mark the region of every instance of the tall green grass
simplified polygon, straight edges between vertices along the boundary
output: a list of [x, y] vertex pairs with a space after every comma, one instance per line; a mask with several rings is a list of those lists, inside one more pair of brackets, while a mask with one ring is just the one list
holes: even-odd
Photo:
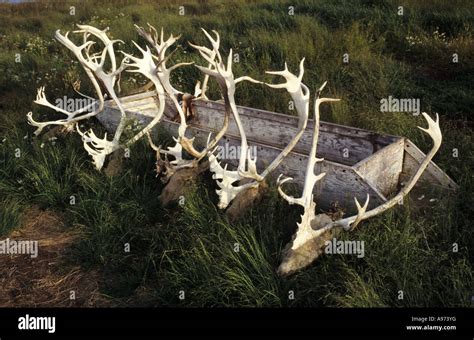
[[[210, 1], [176, 1], [126, 3], [120, 6], [110, 1], [55, 4], [54, 8], [44, 2], [16, 5], [0, 4], [0, 209], [0, 236], [19, 226], [25, 209], [32, 204], [66, 213], [67, 224], [82, 232], [68, 259], [86, 270], [95, 269], [101, 273], [100, 289], [118, 305], [183, 306], [334, 306], [338, 307], [409, 306], [468, 306], [472, 295], [473, 219], [472, 178], [472, 77], [474, 67], [472, 25], [474, 12], [468, 1], [393, 2], [389, 1], [297, 1], [236, 1], [231, 5]], [[328, 80], [327, 95], [342, 98], [342, 102], [322, 111], [323, 120], [371, 129], [379, 132], [407, 136], [426, 151], [431, 143], [415, 126], [425, 124], [421, 118], [401, 113], [380, 113], [379, 100], [387, 96], [421, 98], [423, 110], [440, 113], [444, 144], [434, 160], [461, 185], [457, 197], [445, 197], [433, 190], [427, 196], [438, 199], [420, 210], [406, 204], [364, 223], [353, 233], [339, 237], [365, 241], [365, 257], [361, 259], [347, 255], [325, 255], [309, 268], [286, 279], [279, 278], [276, 274], [282, 248], [290, 239], [302, 211], [283, 202], [273, 186], [265, 200], [238, 223], [230, 224], [215, 206], [215, 185], [206, 175], [183, 203], [164, 209], [157, 200], [163, 186], [154, 175], [154, 154], [143, 141], [133, 146], [130, 159], [125, 161], [124, 171], [114, 178], [108, 178], [94, 169], [77, 134], [61, 137], [53, 143], [32, 137], [33, 129], [26, 124], [26, 113], [32, 110], [43, 118], [51, 117], [51, 113], [33, 104], [37, 87], [46, 84], [49, 97], [75, 96], [71, 82], [81, 78], [81, 92], [93, 93], [87, 79], [71, 54], [52, 39], [55, 29], [73, 30], [76, 23], [92, 24], [102, 28], [109, 26], [111, 37], [124, 40], [123, 50], [133, 53], [132, 40], [145, 45], [133, 28], [134, 23], [144, 26], [147, 22], [165, 29], [165, 34], [182, 34], [181, 45], [172, 60], [203, 62], [186, 41], [208, 44], [199, 28], [218, 29], [225, 54], [232, 47], [241, 60], [234, 65], [234, 73], [274, 82], [282, 80], [264, 74], [264, 70], [281, 70], [286, 60], [291, 71], [296, 72], [300, 59], [306, 56], [304, 81], [312, 91]], [[239, 104], [293, 114], [288, 108], [289, 96], [284, 92], [253, 84], [241, 84], [236, 95]], [[178, 89], [190, 92], [201, 75], [195, 67], [189, 66], [174, 72], [172, 81]], [[128, 74], [122, 78], [122, 96], [146, 81], [140, 77], [136, 84]], [[217, 99], [219, 95], [216, 84], [211, 84], [211, 96]], [[459, 64], [451, 63], [452, 53], [459, 53]], [[350, 64], [342, 64], [343, 53], [349, 53]], [[70, 5], [76, 5], [76, 16], [69, 16]], [[179, 5], [185, 5], [185, 16], [178, 16]], [[405, 16], [396, 15], [399, 5], [404, 6]], [[295, 6], [295, 16], [288, 15], [288, 6]], [[21, 53], [21, 63], [15, 63], [15, 53]], [[459, 157], [453, 159], [453, 149], [458, 149]], [[458, 243], [458, 252], [453, 252], [453, 243]], [[170, 137], [161, 135], [164, 144]]]

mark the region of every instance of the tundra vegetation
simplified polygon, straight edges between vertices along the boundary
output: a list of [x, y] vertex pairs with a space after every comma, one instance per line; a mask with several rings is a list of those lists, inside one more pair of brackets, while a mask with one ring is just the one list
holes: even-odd
[[[0, 235], [5, 239], [34, 221], [31, 211], [60, 215], [64, 233], [74, 232], [74, 239], [63, 252], [65, 263], [94, 274], [100, 296], [95, 305], [134, 306], [269, 306], [360, 307], [467, 306], [471, 305], [473, 244], [472, 219], [473, 195], [472, 114], [474, 65], [473, 8], [469, 1], [330, 1], [234, 1], [232, 6], [216, 1], [140, 1], [134, 4], [100, 0], [91, 2], [0, 4], [0, 196]], [[38, 87], [46, 85], [49, 98], [79, 98], [76, 90], [90, 95], [95, 90], [73, 54], [52, 38], [57, 28], [63, 32], [77, 30], [76, 23], [109, 29], [109, 39], [122, 39], [121, 50], [131, 55], [141, 55], [131, 40], [144, 44], [133, 24], [145, 27], [147, 23], [181, 37], [172, 63], [191, 62], [202, 65], [202, 59], [186, 41], [208, 46], [200, 28], [219, 31], [223, 56], [232, 48], [239, 60], [233, 63], [233, 73], [275, 83], [279, 80], [263, 73], [267, 70], [279, 70], [286, 60], [289, 69], [294, 71], [305, 56], [305, 84], [314, 92], [327, 80], [326, 97], [343, 99], [336, 105], [320, 107], [322, 120], [408, 137], [424, 151], [430, 150], [432, 139], [415, 128], [426, 125], [422, 116], [404, 112], [381, 112], [381, 98], [420, 98], [421, 111], [439, 114], [444, 142], [433, 160], [461, 186], [456, 195], [443, 195], [435, 188], [427, 187], [423, 197], [411, 196], [404, 204], [363, 222], [353, 233], [340, 233], [338, 240], [364, 240], [364, 256], [327, 254], [305, 270], [283, 279], [276, 274], [284, 246], [290, 240], [303, 209], [290, 205], [279, 196], [276, 185], [270, 185], [266, 198], [237, 222], [230, 222], [216, 206], [215, 184], [209, 176], [203, 176], [184, 199], [164, 208], [157, 199], [164, 186], [155, 176], [155, 155], [144, 138], [130, 146], [130, 157], [124, 160], [123, 171], [111, 178], [96, 170], [78, 135], [51, 137], [47, 132], [36, 138], [24, 115], [34, 106], [35, 116], [51, 117], [51, 111], [34, 104]], [[295, 115], [288, 105], [290, 94], [243, 81], [235, 95], [237, 104]], [[203, 76], [192, 64], [173, 71], [170, 82], [181, 91], [193, 93], [196, 80]], [[149, 82], [145, 76], [122, 74], [120, 96], [127, 95]], [[102, 129], [95, 119], [84, 121], [82, 131]], [[173, 146], [171, 137], [161, 131], [157, 143]], [[219, 86], [210, 80], [209, 98], [219, 97]], [[122, 134], [131, 139], [136, 133], [133, 124], [126, 125]]]

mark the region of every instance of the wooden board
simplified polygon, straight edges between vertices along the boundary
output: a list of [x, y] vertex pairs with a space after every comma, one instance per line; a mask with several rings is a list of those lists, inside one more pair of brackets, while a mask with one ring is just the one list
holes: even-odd
[[[344, 165], [353, 165], [363, 160], [382, 148], [398, 139], [396, 136], [382, 135], [361, 129], [347, 127], [321, 121], [318, 145], [318, 154], [324, 158]], [[283, 149], [296, 133], [298, 124], [297, 117], [275, 113], [268, 111], [238, 106], [241, 120], [247, 135], [248, 141], [253, 141]], [[222, 125], [224, 117], [224, 104], [211, 101], [196, 101], [195, 103], [198, 114], [198, 121], [194, 125], [217, 131]], [[124, 98], [123, 105], [128, 110], [152, 117], [159, 105], [154, 98], [154, 91]], [[299, 142], [295, 147], [294, 151], [305, 154], [309, 153], [311, 146], [311, 139], [313, 127], [313, 121], [309, 119], [307, 128]], [[237, 127], [231, 115], [227, 134], [237, 137], [239, 136]], [[176, 110], [173, 105], [167, 105], [168, 116], [176, 116]], [[116, 107], [114, 102], [111, 107]]]
[[396, 191], [399, 183], [399, 177], [403, 167], [404, 145], [404, 138], [399, 138], [399, 140], [379, 150], [375, 153], [357, 164], [353, 167], [361, 174], [361, 176], [373, 186], [377, 188], [384, 196], [388, 196], [392, 193]]

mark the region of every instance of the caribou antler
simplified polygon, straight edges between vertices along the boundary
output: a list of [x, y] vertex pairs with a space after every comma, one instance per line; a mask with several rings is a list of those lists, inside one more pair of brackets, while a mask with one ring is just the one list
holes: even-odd
[[[321, 103], [339, 101], [339, 99], [327, 98], [320, 98], [321, 93], [327, 83], [326, 81], [319, 89], [316, 94], [314, 109], [314, 120], [312, 145], [308, 160], [302, 196], [299, 198], [295, 198], [284, 193], [282, 189], [283, 184], [291, 180], [290, 178], [281, 179], [281, 174], [278, 180], [278, 190], [281, 196], [291, 204], [296, 204], [301, 205], [304, 209], [304, 213], [301, 217], [301, 222], [297, 224], [298, 228], [295, 236], [292, 242], [292, 250], [297, 249], [303, 245], [305, 241], [309, 238], [313, 230], [311, 225], [316, 216], [315, 214], [316, 204], [313, 199], [313, 192], [315, 184], [325, 176], [325, 173], [316, 174], [314, 173], [316, 163], [324, 160], [316, 157], [317, 144], [319, 135], [319, 124], [320, 114], [319, 107]], [[285, 267], [288, 261], [284, 260], [278, 271], [285, 274], [290, 270]]]
[[[232, 70], [232, 48], [230, 51], [227, 60], [227, 67], [224, 66], [223, 59], [219, 51], [219, 35], [215, 30], [216, 39], [213, 39], [203, 28], [204, 32], [211, 42], [213, 49], [208, 48], [191, 44], [190, 45], [198, 50], [205, 60], [207, 60], [212, 67], [205, 68], [201, 66], [196, 66], [204, 73], [214, 77], [219, 85], [224, 98], [226, 113], [224, 128], [227, 129], [229, 112], [231, 112], [237, 125], [241, 140], [240, 153], [238, 168], [236, 171], [227, 170], [227, 165], [223, 168], [218, 161], [216, 156], [211, 151], [225, 132], [223, 128], [212, 142], [208, 144], [204, 152], [209, 155], [210, 171], [214, 173], [213, 178], [217, 180], [217, 183], [220, 189], [216, 191], [220, 199], [218, 206], [223, 210], [238, 193], [246, 188], [255, 186], [255, 183], [249, 183], [239, 186], [232, 185], [244, 177], [240, 174], [247, 172], [246, 168], [248, 156], [248, 145], [245, 131], [241, 122], [234, 96], [237, 84], [243, 81], [249, 81], [255, 83], [263, 83], [247, 76], [243, 76], [235, 79]], [[256, 171], [251, 158], [249, 168]]]
[[[257, 83], [262, 83], [249, 77], [241, 77], [235, 80], [232, 71], [232, 51], [231, 49], [225, 66], [223, 59], [219, 51], [219, 46], [220, 38], [218, 32], [214, 31], [215, 37], [214, 39], [206, 30], [202, 29], [204, 33], [211, 43], [212, 49], [202, 46], [200, 46], [189, 43], [192, 47], [199, 51], [202, 57], [209, 63], [210, 67], [195, 66], [207, 76], [212, 76], [217, 82], [224, 98], [225, 106], [225, 112], [223, 126], [212, 139], [210, 134], [205, 148], [200, 151], [193, 146], [194, 138], [187, 138], [184, 134], [184, 132], [180, 132], [174, 147], [161, 152], [175, 157], [175, 161], [169, 162], [175, 166], [174, 172], [184, 167], [194, 167], [205, 157], [212, 154], [212, 151], [224, 135], [228, 127], [230, 114], [233, 114], [236, 107], [234, 97], [235, 89], [235, 85], [240, 82], [245, 80]], [[182, 156], [182, 149], [194, 158], [191, 160], [184, 160]], [[181, 116], [180, 106], [175, 104]], [[200, 93], [197, 88], [195, 93]], [[184, 128], [186, 126], [184, 121]], [[182, 128], [183, 122], [180, 126]]]
[[[96, 153], [91, 154], [95, 159], [96, 164], [104, 164], [99, 157], [105, 157], [104, 153], [112, 152], [121, 147], [128, 147], [137, 141], [150, 131], [162, 119], [166, 102], [166, 92], [179, 108], [179, 106], [175, 96], [180, 92], [172, 87], [169, 80], [171, 71], [181, 66], [191, 64], [189, 63], [179, 63], [170, 68], [166, 68], [166, 61], [170, 58], [171, 54], [166, 56], [167, 49], [174, 44], [179, 37], [170, 36], [168, 40], [164, 41], [162, 30], [160, 44], [158, 41], [156, 31], [151, 25], [149, 30], [154, 32], [154, 35], [148, 34], [140, 27], [136, 26], [137, 30], [147, 41], [152, 43], [159, 56], [154, 56], [148, 46], [143, 50], [134, 40], [133, 43], [142, 54], [142, 58], [135, 57], [120, 50], [124, 57], [121, 68], [111, 73], [112, 77], [126, 68], [134, 67], [126, 71], [141, 74], [148, 78], [153, 84], [157, 93], [159, 104], [158, 111], [153, 119], [138, 133], [122, 144], [119, 143], [120, 137], [124, 127], [125, 121], [125, 112], [120, 102], [113, 91], [113, 78], [105, 78], [110, 81], [109, 87], [105, 84], [112, 97], [116, 102], [121, 112], [122, 116], [111, 147], [106, 140], [95, 139], [91, 146], [96, 149]], [[110, 50], [110, 43], [107, 45], [109, 53], [114, 54]], [[186, 126], [184, 120], [184, 126], [182, 130], [184, 131]], [[85, 143], [91, 139], [85, 138]], [[157, 60], [157, 65], [153, 60]], [[90, 147], [86, 149], [89, 151]]]
[[[168, 40], [164, 40], [163, 28], [158, 39], [158, 33], [154, 27], [148, 24], [149, 32], [136, 25], [137, 32], [156, 50], [158, 56], [153, 55], [148, 47], [144, 50], [135, 44], [142, 53], [144, 57], [140, 64], [137, 65], [137, 61], [132, 58], [136, 63], [134, 66], [138, 66], [136, 71], [145, 75], [154, 83], [160, 99], [160, 119], [163, 112], [166, 98], [165, 93], [169, 96], [177, 110], [180, 118], [180, 125], [178, 131], [178, 138], [175, 139], [176, 145], [165, 150], [160, 149], [158, 154], [157, 162], [165, 164], [167, 169], [166, 174], [174, 173], [178, 169], [182, 167], [189, 167], [194, 165], [182, 158], [182, 148], [181, 144], [192, 144], [192, 140], [185, 138], [185, 132], [187, 128], [186, 117], [182, 107], [179, 104], [177, 96], [183, 93], [173, 87], [170, 82], [170, 75], [172, 71], [179, 67], [192, 64], [194, 62], [179, 63], [169, 68], [166, 66], [166, 62], [174, 52], [166, 56], [167, 49], [173, 45], [181, 36], [175, 37], [171, 34]], [[175, 159], [169, 163], [167, 158], [169, 154], [175, 158]], [[165, 162], [161, 158], [161, 154], [165, 154]], [[158, 64], [153, 63], [153, 59], [157, 60]], [[146, 129], [145, 133], [149, 131], [151, 129]]]
[[[50, 103], [47, 99], [45, 93], [45, 86], [38, 88], [36, 100], [33, 103], [48, 107], [58, 112], [65, 114], [67, 118], [51, 121], [39, 122], [34, 119], [31, 110], [27, 115], [28, 123], [33, 126], [37, 127], [34, 133], [37, 137], [47, 125], [62, 125], [66, 127], [66, 129], [71, 130], [75, 123], [81, 120], [87, 119], [97, 114], [103, 110], [104, 104], [104, 97], [101, 92], [99, 87], [97, 86], [96, 90], [99, 98], [99, 103], [96, 109], [91, 111], [90, 110], [97, 106], [97, 102], [95, 101], [75, 111], [71, 112]], [[90, 77], [93, 83], [97, 84], [94, 77]]]
[[[100, 170], [104, 162], [106, 156], [116, 150], [120, 147], [119, 141], [125, 125], [125, 111], [115, 91], [116, 80], [118, 75], [127, 67], [127, 58], [123, 59], [119, 68], [116, 67], [116, 60], [113, 45], [117, 42], [123, 42], [119, 40], [110, 40], [106, 34], [107, 29], [101, 31], [94, 27], [86, 25], [78, 25], [79, 29], [73, 33], [83, 33], [84, 44], [80, 46], [76, 46], [68, 37], [69, 31], [63, 36], [58, 29], [56, 32], [55, 38], [74, 53], [80, 62], [92, 72], [96, 79], [100, 80], [109, 95], [116, 103], [121, 113], [121, 119], [112, 141], [108, 141], [105, 134], [104, 139], [100, 139], [91, 131], [85, 134], [80, 132], [79, 128], [76, 129], [83, 137], [84, 147], [93, 158], [96, 168]], [[90, 48], [95, 42], [86, 40], [92, 34], [104, 43], [104, 46], [102, 53], [90, 56]], [[107, 54], [111, 62], [111, 69], [107, 73], [104, 69]], [[85, 56], [82, 54], [85, 48]]]
[[[47, 100], [44, 92], [45, 86], [38, 88], [37, 96], [35, 103], [51, 108], [58, 112], [65, 114], [68, 118], [53, 121], [39, 122], [34, 120], [31, 112], [27, 113], [28, 124], [38, 127], [34, 134], [38, 136], [47, 125], [61, 125], [66, 126], [69, 130], [76, 123], [81, 120], [89, 118], [96, 115], [104, 109], [104, 96], [97, 80], [109, 85], [115, 83], [115, 78], [119, 72], [116, 72], [116, 62], [113, 50], [113, 44], [119, 40], [110, 41], [105, 32], [108, 30], [101, 31], [91, 26], [83, 25], [77, 25], [81, 29], [78, 31], [84, 33], [84, 40], [82, 45], [78, 46], [68, 39], [69, 32], [64, 36], [60, 34], [59, 30], [56, 31], [55, 38], [66, 47], [72, 51], [85, 71], [92, 83], [97, 95], [99, 103], [95, 109], [85, 114], [84, 113], [95, 106], [96, 103], [88, 105], [77, 110], [70, 112], [52, 104]], [[89, 51], [94, 42], [86, 40], [90, 34], [94, 35], [104, 43], [104, 52], [99, 56], [89, 56]], [[112, 75], [109, 79], [102, 69], [105, 61], [105, 54], [108, 54], [111, 62]], [[85, 50], [86, 57], [82, 54]]]
[[142, 54], [142, 58], [135, 57], [123, 52], [122, 53], [130, 62], [126, 65], [129, 67], [134, 67], [134, 69], [127, 70], [127, 72], [133, 72], [142, 74], [150, 80], [153, 84], [157, 93], [159, 104], [158, 111], [152, 121], [148, 123], [146, 127], [144, 128], [124, 144], [128, 146], [139, 140], [144, 135], [148, 133], [162, 119], [166, 102], [165, 90], [159, 77], [158, 76], [158, 68], [153, 60], [153, 56], [148, 46], [147, 46], [145, 50], [141, 48], [138, 44], [133, 41], [133, 43]]
[[361, 221], [380, 214], [401, 202], [406, 195], [410, 192], [420, 178], [423, 173], [440, 147], [442, 140], [442, 134], [439, 125], [439, 118], [437, 113], [436, 116], [436, 121], [431, 118], [427, 113], [423, 112], [422, 114], [428, 124], [428, 128], [417, 127], [428, 134], [433, 139], [433, 147], [420, 164], [417, 170], [399, 193], [383, 204], [373, 209], [366, 211], [369, 201], [369, 194], [363, 207], [362, 208], [356, 198], [354, 198], [358, 211], [357, 215], [335, 221], [326, 227], [340, 226], [345, 230], [353, 230]]
[[179, 67], [193, 64], [193, 62], [185, 62], [176, 64], [169, 68], [166, 66], [166, 62], [174, 52], [174, 50], [170, 55], [166, 56], [167, 51], [182, 35], [175, 37], [171, 34], [167, 40], [164, 40], [164, 33], [162, 28], [159, 40], [157, 30], [152, 25], [148, 24], [149, 32], [147, 32], [142, 28], [136, 25], [137, 32], [149, 42], [154, 48], [158, 54], [158, 57], [152, 56], [159, 62], [156, 71], [158, 77], [165, 91], [170, 97], [179, 113], [180, 118], [179, 137], [183, 137], [187, 127], [186, 118], [182, 109], [178, 102], [177, 96], [182, 93], [173, 87], [170, 82], [170, 73]]
[[[227, 65], [225, 66], [219, 50], [219, 35], [216, 31], [212, 31], [216, 36], [215, 40], [210, 36], [206, 30], [202, 29], [205, 34], [211, 42], [213, 48], [211, 50], [205, 47], [194, 45], [190, 43], [191, 46], [197, 49], [204, 58], [208, 61], [211, 66], [207, 68], [200, 66], [195, 66], [207, 76], [212, 76], [217, 82], [224, 99], [225, 109], [224, 123], [222, 128], [210, 142], [208, 141], [206, 148], [198, 153], [191, 145], [185, 148], [190, 154], [194, 154], [197, 159], [199, 160], [206, 156], [217, 144], [224, 135], [227, 129], [230, 114], [236, 112], [236, 108], [234, 96], [236, 85], [243, 81], [249, 81], [255, 83], [263, 83], [250, 77], [245, 76], [235, 79], [232, 70], [232, 48], [230, 51], [227, 60]], [[207, 85], [203, 85], [204, 90]]]
[[[315, 215], [314, 209], [316, 204], [312, 201], [312, 193], [313, 187], [311, 183], [317, 181], [318, 176], [322, 177], [324, 173], [317, 176], [310, 172], [308, 166], [305, 182], [304, 193], [302, 199], [295, 199], [287, 195], [282, 191], [281, 186], [286, 180], [279, 181], [279, 193], [291, 204], [295, 203], [302, 204], [305, 208], [305, 212], [292, 241], [287, 246], [285, 250], [283, 260], [277, 272], [281, 275], [287, 275], [308, 265], [316, 259], [321, 253], [321, 247], [324, 247], [324, 242], [332, 233], [336, 227], [340, 227], [345, 230], [353, 230], [361, 221], [380, 214], [394, 206], [401, 201], [411, 191], [438, 150], [442, 141], [442, 136], [439, 125], [439, 118], [437, 114], [435, 122], [427, 113], [422, 113], [428, 124], [428, 129], [419, 128], [429, 134], [433, 141], [433, 146], [409, 181], [400, 192], [386, 202], [377, 207], [367, 211], [369, 200], [369, 194], [365, 203], [362, 207], [355, 197], [355, 203], [358, 210], [358, 214], [353, 216], [332, 221], [330, 217], [326, 214]], [[311, 200], [308, 204], [308, 198], [311, 194]]]
[[[284, 71], [267, 71], [268, 74], [279, 75], [283, 76], [287, 82], [280, 84], [265, 84], [270, 87], [275, 88], [285, 88], [291, 96], [295, 104], [299, 119], [297, 132], [289, 143], [261, 174], [258, 173], [256, 165], [257, 157], [249, 155], [246, 137], [237, 109], [234, 114], [241, 138], [241, 150], [239, 161], [239, 166], [236, 172], [231, 172], [221, 166], [215, 157], [211, 159], [211, 169], [216, 173], [216, 177], [222, 180], [218, 184], [220, 188], [219, 195], [220, 197], [219, 208], [226, 208], [233, 199], [240, 193], [247, 189], [258, 187], [265, 179], [281, 162], [291, 151], [299, 141], [306, 128], [309, 110], [309, 91], [306, 85], [301, 82], [304, 74], [304, 57], [300, 63], [299, 67], [300, 71], [298, 77], [289, 71], [286, 62]], [[238, 186], [233, 184], [239, 182]]]
[[[99, 105], [94, 111], [82, 114], [97, 104], [95, 102], [74, 112], [69, 112], [59, 107], [53, 105], [45, 98], [44, 87], [39, 89], [35, 103], [46, 106], [66, 115], [68, 118], [49, 122], [38, 122], [33, 119], [31, 112], [27, 114], [29, 123], [38, 127], [36, 135], [46, 126], [54, 124], [70, 126], [81, 120], [95, 115], [104, 109], [104, 98], [99, 85], [99, 81], [103, 84], [109, 96], [115, 101], [121, 114], [120, 120], [112, 141], [108, 141], [106, 134], [103, 139], [96, 136], [92, 131], [82, 132], [77, 126], [77, 131], [83, 138], [85, 150], [92, 156], [96, 168], [100, 170], [107, 155], [121, 148], [130, 146], [152, 129], [162, 118], [166, 100], [167, 92], [179, 107], [176, 97], [178, 91], [172, 87], [169, 80], [170, 72], [180, 66], [191, 63], [181, 63], [169, 68], [165, 67], [170, 55], [166, 56], [166, 51], [179, 37], [171, 36], [168, 40], [164, 41], [162, 32], [160, 42], [158, 42], [157, 35], [152, 36], [144, 34], [142, 28], [136, 28], [149, 42], [153, 42], [159, 57], [153, 55], [148, 47], [143, 50], [137, 43], [133, 42], [142, 54], [141, 59], [120, 51], [124, 56], [118, 69], [114, 49], [114, 44], [122, 41], [109, 39], [106, 33], [108, 29], [102, 30], [86, 25], [78, 25], [79, 29], [73, 33], [83, 33], [83, 44], [78, 46], [68, 38], [69, 31], [63, 36], [58, 29], [54, 35], [58, 41], [72, 51], [82, 65], [93, 84], [99, 98]], [[140, 73], [152, 81], [158, 95], [159, 105], [158, 112], [151, 122], [134, 136], [121, 144], [120, 139], [126, 123], [126, 114], [124, 108], [116, 94], [115, 87], [118, 83], [118, 77], [126, 68], [128, 72]], [[87, 39], [92, 35], [99, 39], [104, 45], [102, 52], [93, 54], [89, 53], [95, 42]], [[110, 61], [110, 70], [105, 71], [104, 67], [107, 56]], [[185, 122], [182, 129], [183, 133], [186, 127]], [[158, 62], [154, 63], [155, 58]]]
[[[297, 76], [288, 71], [286, 62], [284, 71], [267, 71], [266, 74], [281, 75], [286, 79], [286, 82], [281, 84], [265, 84], [270, 87], [278, 89], [285, 88], [292, 98], [299, 118], [298, 123], [298, 130], [292, 139], [280, 153], [260, 175], [257, 174], [255, 168], [255, 164], [252, 165], [249, 172], [243, 174], [243, 176], [253, 178], [258, 181], [263, 181], [281, 162], [294, 148], [303, 134], [307, 124], [309, 109], [309, 100], [310, 92], [306, 85], [301, 82], [304, 74], [304, 63], [305, 57], [300, 61], [299, 70], [299, 75]], [[256, 160], [252, 160], [250, 163], [255, 163]], [[326, 83], [322, 86], [324, 87]]]

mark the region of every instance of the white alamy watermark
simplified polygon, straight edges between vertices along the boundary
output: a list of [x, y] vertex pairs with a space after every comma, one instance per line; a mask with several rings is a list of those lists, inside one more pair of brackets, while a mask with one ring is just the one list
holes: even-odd
[[395, 98], [391, 96], [387, 98], [382, 98], [380, 101], [380, 112], [404, 112], [411, 113], [416, 116], [420, 114], [420, 98]]
[[92, 109], [94, 106], [96, 101], [94, 99], [90, 98], [68, 98], [67, 96], [63, 96], [63, 98], [57, 98], [55, 101], [56, 106], [64, 110], [72, 112], [75, 111], [82, 109]]
[[46, 330], [50, 333], [55, 333], [55, 317], [41, 317], [29, 316], [29, 314], [24, 315], [26, 316], [18, 318], [18, 330]]
[[0, 240], [0, 255], [22, 255], [26, 254], [31, 256], [31, 258], [36, 258], [38, 255], [38, 241], [22, 240], [16, 241], [8, 238], [4, 240]]
[[365, 252], [364, 241], [353, 241], [345, 240], [345, 241], [334, 239], [325, 242], [325, 254], [336, 254], [355, 255], [359, 258], [365, 257]]
[[[239, 146], [229, 145], [227, 142], [223, 145], [217, 146], [216, 150], [217, 152], [217, 158], [223, 160], [238, 160], [240, 157], [241, 152], [241, 148], [239, 144]], [[252, 159], [255, 159], [257, 155], [257, 147], [255, 146], [249, 146], [248, 149], [248, 157]]]

